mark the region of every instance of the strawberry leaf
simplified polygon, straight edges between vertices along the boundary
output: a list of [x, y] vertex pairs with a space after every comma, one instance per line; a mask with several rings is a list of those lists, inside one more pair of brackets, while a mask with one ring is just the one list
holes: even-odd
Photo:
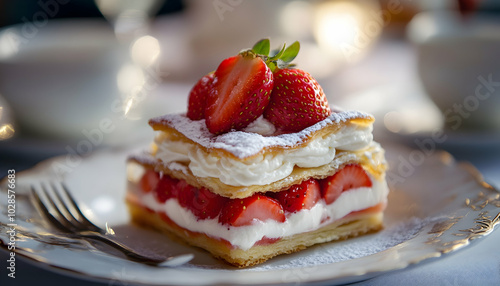
[[268, 59], [268, 61], [275, 61], [281, 58], [284, 52], [285, 52], [286, 44], [287, 43], [283, 44], [282, 48], [273, 56]]
[[297, 56], [300, 49], [300, 43], [297, 41], [285, 49], [280, 59], [281, 60], [286, 63], [290, 63]]
[[268, 39], [262, 39], [253, 46], [252, 51], [257, 54], [260, 55], [268, 56], [270, 51], [270, 40]]

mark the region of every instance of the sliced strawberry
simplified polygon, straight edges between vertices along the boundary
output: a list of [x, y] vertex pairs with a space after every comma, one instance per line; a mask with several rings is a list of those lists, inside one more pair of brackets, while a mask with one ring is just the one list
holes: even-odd
[[242, 199], [231, 199], [222, 209], [219, 218], [219, 222], [223, 224], [237, 227], [252, 224], [254, 220], [266, 221], [271, 219], [280, 222], [285, 222], [285, 217], [284, 212], [282, 207], [277, 200], [271, 198], [263, 195], [255, 195]]
[[283, 207], [284, 210], [291, 213], [299, 211], [303, 209], [310, 209], [321, 199], [321, 195], [320, 186], [317, 180], [313, 179], [310, 179], [299, 184], [292, 186], [288, 190], [279, 192], [273, 194], [273, 197], [277, 199]]
[[369, 177], [365, 171], [360, 165], [355, 164], [347, 165], [332, 176], [325, 179], [321, 180], [320, 184], [321, 184], [322, 195], [328, 205], [329, 204], [333, 203], [340, 195], [343, 192], [352, 189], [362, 187], [371, 187], [372, 183]]
[[209, 90], [211, 88], [214, 77], [214, 73], [212, 72], [202, 77], [193, 87], [190, 92], [188, 99], [188, 104], [187, 117], [193, 120], [200, 120], [205, 118], [205, 110], [206, 102]]
[[143, 192], [148, 193], [153, 190], [156, 186], [160, 178], [158, 173], [151, 169], [146, 169], [145, 173], [144, 174], [141, 178], [139, 182], [139, 184], [140, 188]]
[[239, 130], [245, 127], [250, 123], [263, 114], [264, 110], [269, 102], [273, 84], [273, 76], [271, 71], [262, 58], [256, 56], [250, 53], [243, 53], [223, 60], [215, 72], [215, 77], [207, 98], [207, 103], [205, 113], [206, 124], [210, 132], [216, 134], [227, 132], [233, 129]]
[[229, 199], [221, 196], [212, 192], [205, 188], [200, 188], [196, 193], [191, 205], [190, 204], [189, 209], [200, 219], [212, 219], [218, 216], [221, 210], [226, 203]]
[[190, 185], [184, 180], [180, 180], [177, 185], [177, 187], [178, 191], [177, 196], [179, 203], [182, 207], [187, 208], [189, 209], [191, 205], [192, 205], [198, 190], [194, 187]]
[[321, 87], [315, 79], [308, 73], [299, 69], [286, 68], [282, 69], [277, 69], [274, 74], [274, 86], [270, 102], [264, 113], [264, 117], [274, 124], [277, 129], [286, 132], [297, 132], [318, 122], [323, 120], [331, 114], [331, 110], [326, 97]]
[[154, 189], [154, 193], [153, 193], [158, 201], [162, 203], [171, 198], [177, 196], [177, 185], [179, 181], [179, 180], [172, 178], [169, 176], [164, 174], [159, 180], [155, 188]]

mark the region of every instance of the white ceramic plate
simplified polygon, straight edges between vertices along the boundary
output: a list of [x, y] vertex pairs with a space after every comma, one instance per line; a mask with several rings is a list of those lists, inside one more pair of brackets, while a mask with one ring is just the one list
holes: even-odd
[[[294, 254], [280, 256], [260, 265], [247, 269], [236, 269], [213, 258], [206, 252], [177, 243], [161, 235], [129, 224], [129, 216], [124, 205], [125, 185], [125, 160], [130, 150], [103, 150], [81, 159], [69, 155], [49, 160], [25, 172], [16, 174], [16, 253], [48, 269], [81, 278], [106, 281], [112, 285], [133, 283], [151, 285], [163, 285], [278, 284], [327, 282], [333, 284], [359, 281], [414, 264], [430, 260], [466, 247], [472, 240], [489, 234], [500, 221], [500, 194], [484, 181], [474, 168], [467, 164], [457, 163], [446, 153], [436, 153], [426, 157], [424, 161], [403, 167], [401, 157], [412, 161], [412, 151], [396, 146], [386, 146], [388, 160], [392, 167], [388, 175], [391, 188], [388, 207], [384, 221], [385, 229], [377, 233], [345, 241], [320, 245]], [[83, 241], [68, 240], [55, 234], [40, 218], [29, 203], [27, 193], [29, 185], [59, 177], [57, 170], [65, 170], [64, 179], [86, 214], [101, 226], [107, 223], [116, 231], [117, 237], [146, 254], [158, 256], [190, 252], [195, 254], [195, 259], [186, 265], [176, 268], [156, 268], [132, 262], [113, 255], [113, 250]], [[8, 239], [6, 214], [0, 218], [2, 247], [6, 248]], [[5, 179], [0, 194], [3, 200], [7, 197]], [[7, 213], [6, 204], [2, 203], [0, 209], [1, 214]]]

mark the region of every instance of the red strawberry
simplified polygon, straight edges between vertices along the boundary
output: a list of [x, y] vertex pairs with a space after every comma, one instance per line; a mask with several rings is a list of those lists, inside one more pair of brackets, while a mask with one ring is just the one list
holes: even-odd
[[177, 189], [178, 191], [177, 196], [179, 203], [182, 207], [187, 208], [189, 209], [191, 205], [192, 205], [198, 190], [194, 187], [190, 185], [184, 180], [180, 180], [177, 185]]
[[177, 196], [177, 188], [178, 180], [170, 177], [170, 176], [164, 174], [159, 180], [155, 188], [154, 189], [154, 194], [157, 200], [162, 203], [171, 198]]
[[320, 186], [317, 180], [313, 179], [310, 179], [299, 184], [292, 186], [290, 189], [273, 194], [273, 197], [277, 199], [283, 207], [284, 210], [291, 213], [299, 211], [302, 209], [310, 209], [321, 199], [321, 195]]
[[329, 204], [333, 203], [340, 195], [344, 191], [355, 188], [364, 187], [371, 187], [372, 183], [369, 177], [365, 171], [362, 167], [356, 164], [347, 165], [332, 176], [324, 179], [320, 182], [322, 191], [322, 195], [324, 198], [326, 203]]
[[193, 120], [200, 120], [205, 118], [205, 110], [206, 102], [209, 90], [212, 84], [214, 77], [214, 73], [212, 72], [202, 77], [193, 87], [190, 92], [188, 99], [188, 104], [187, 117]]
[[219, 222], [223, 224], [237, 227], [238, 226], [250, 225], [255, 220], [265, 221], [271, 219], [280, 222], [285, 222], [285, 216], [282, 206], [276, 200], [266, 196], [257, 194], [243, 199], [231, 199], [222, 209], [219, 218]]
[[205, 113], [206, 124], [210, 132], [216, 134], [227, 132], [233, 129], [239, 130], [245, 127], [250, 123], [263, 114], [265, 107], [268, 105], [273, 85], [273, 76], [271, 71], [264, 61], [260, 58], [251, 53], [247, 52], [223, 60], [215, 72], [215, 77], [211, 88], [207, 98], [207, 103]]
[[158, 173], [151, 169], [146, 169], [146, 170], [139, 183], [140, 188], [143, 192], [148, 193], [154, 189], [160, 179]]
[[316, 80], [308, 73], [299, 69], [287, 68], [275, 70], [274, 76], [274, 88], [272, 92], [270, 102], [264, 113], [264, 117], [274, 124], [277, 129], [286, 132], [297, 132], [322, 120], [332, 114], [326, 97], [322, 89]]
[[229, 199], [221, 196], [212, 192], [205, 188], [200, 188], [196, 193], [191, 205], [190, 204], [189, 209], [200, 219], [214, 218], [218, 216], [221, 210], [226, 203]]

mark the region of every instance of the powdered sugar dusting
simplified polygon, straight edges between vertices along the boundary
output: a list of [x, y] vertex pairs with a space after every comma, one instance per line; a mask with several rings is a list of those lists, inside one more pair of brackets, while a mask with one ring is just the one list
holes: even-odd
[[150, 124], [167, 124], [178, 131], [183, 134], [189, 139], [203, 146], [208, 149], [221, 149], [230, 153], [239, 158], [245, 158], [256, 154], [265, 148], [272, 147], [294, 148], [306, 139], [313, 133], [329, 125], [343, 123], [353, 119], [359, 118], [368, 119], [372, 117], [370, 115], [359, 111], [334, 111], [331, 116], [297, 133], [283, 134], [275, 136], [265, 136], [256, 133], [239, 131], [234, 131], [219, 135], [215, 135], [209, 132], [207, 128], [204, 120], [192, 121], [183, 114], [170, 114], [154, 118], [150, 120]]
[[413, 217], [389, 227], [380, 232], [330, 244], [321, 244], [302, 252], [294, 258], [287, 260], [287, 263], [280, 263], [279, 258], [262, 265], [247, 269], [245, 271], [264, 271], [280, 269], [290, 269], [330, 264], [334, 263], [363, 257], [381, 252], [409, 240], [417, 235], [423, 227], [440, 219], [440, 217], [431, 217], [424, 219]]
[[149, 153], [145, 151], [143, 151], [138, 154], [132, 155], [127, 158], [130, 160], [134, 160], [142, 164], [147, 165], [153, 166], [157, 163], [157, 159], [155, 158]]
[[[154, 166], [158, 163], [158, 159], [153, 156], [149, 153], [145, 151], [143, 152], [135, 155], [129, 156], [129, 160], [134, 160], [142, 164], [153, 166]], [[168, 163], [164, 163], [165, 167], [169, 168], [170, 170], [179, 171], [184, 173], [189, 174], [188, 167], [177, 162], [170, 162]]]

